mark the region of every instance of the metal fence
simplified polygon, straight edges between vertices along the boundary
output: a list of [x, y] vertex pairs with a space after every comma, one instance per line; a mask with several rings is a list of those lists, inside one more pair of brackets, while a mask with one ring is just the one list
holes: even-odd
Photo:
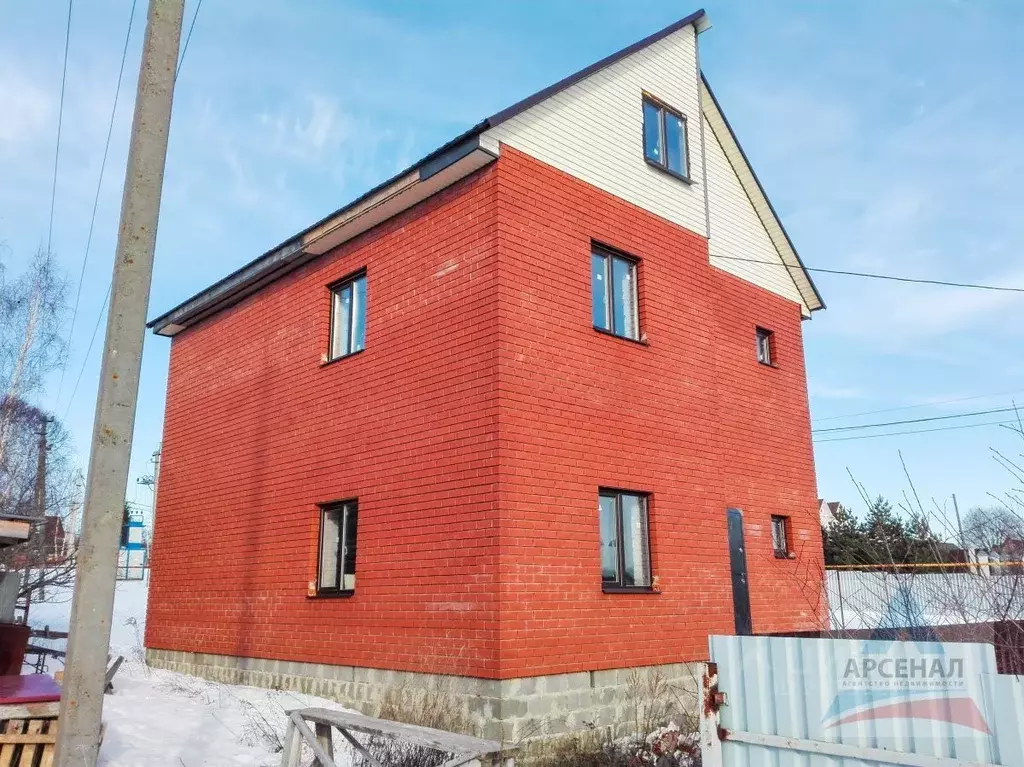
[[1021, 677], [996, 675], [993, 647], [982, 644], [756, 637], [710, 637], [711, 663], [702, 688], [702, 747], [705, 767], [789, 767], [865, 767], [883, 765], [915, 765], [919, 767], [966, 767], [970, 765], [1024, 765], [1024, 684]]
[[926, 573], [871, 571], [842, 571], [828, 570], [827, 575], [827, 589], [832, 629], [865, 629], [968, 624], [1024, 619], [1024, 577], [1018, 570], [1006, 575], [963, 572]]

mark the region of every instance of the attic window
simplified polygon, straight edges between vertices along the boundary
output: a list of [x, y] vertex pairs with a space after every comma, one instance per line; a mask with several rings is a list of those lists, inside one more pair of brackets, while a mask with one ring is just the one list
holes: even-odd
[[645, 160], [650, 164], [688, 181], [689, 179], [686, 134], [686, 121], [681, 113], [647, 96], [643, 97], [643, 127]]

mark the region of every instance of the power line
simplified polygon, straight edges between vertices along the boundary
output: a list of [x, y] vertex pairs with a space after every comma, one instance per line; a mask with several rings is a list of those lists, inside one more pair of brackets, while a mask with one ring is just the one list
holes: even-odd
[[189, 29], [187, 33], [178, 64], [175, 71], [175, 80], [176, 80], [183, 64], [184, 60], [196, 21], [200, 9], [202, 4], [202, 0], [198, 0]]
[[47, 252], [51, 252], [52, 240], [52, 233], [55, 209], [55, 201], [59, 155], [64, 101], [66, 85], [66, 80], [70, 35], [70, 30], [73, 0], [69, 0], [68, 8], [61, 89], [60, 94], [58, 116], [58, 125], [54, 164], [47, 244]]
[[888, 408], [836, 415], [812, 419], [813, 422], [820, 422], [893, 412], [907, 410], [931, 407], [993, 397], [1020, 393], [1024, 390], [1014, 390], [987, 394], [975, 395], [926, 403]]
[[[94, 232], [94, 228], [106, 162], [107, 162], [124, 70], [137, 0], [133, 0], [127, 27], [117, 82], [99, 174], [85, 250], [81, 269], [68, 338], [72, 338], [76, 322], [89, 253]], [[55, 402], [59, 403], [68, 357], [66, 351], [59, 381], [57, 397]]]
[[[1014, 287], [972, 283], [964, 283], [924, 278], [915, 278], [893, 275], [816, 267], [809, 267], [805, 265], [802, 268], [806, 271], [836, 275], [885, 280], [907, 283], [922, 284], [1005, 292], [1024, 293], [1024, 287]], [[792, 271], [801, 267], [793, 266], [780, 261], [772, 261], [730, 256], [712, 255], [711, 259], [727, 260], [776, 266], [780, 266]]]
[[847, 441], [906, 435], [920, 434], [986, 426], [1003, 426], [1012, 427], [1017, 426], [1017, 421], [992, 421], [969, 424], [965, 424], [914, 430], [908, 430], [878, 434], [856, 435], [841, 437], [834, 437], [826, 439], [814, 440], [816, 444], [841, 441]]
[[1009, 407], [937, 416], [869, 424], [834, 427], [823, 429], [812, 429], [812, 433], [818, 434], [822, 433], [848, 431], [892, 426], [926, 422], [1000, 413], [1016, 412], [1017, 408]]
[[93, 346], [112, 291], [112, 281], [108, 289], [95, 324], [94, 329], [74, 386], [70, 395], [68, 403], [61, 421], [66, 421], [68, 415], [70, 411], [73, 400], [81, 380]]
[[[112, 287], [112, 281], [108, 286], [106, 296], [98, 314], [91, 339], [85, 354], [64, 415], [65, 421], [70, 410], [73, 400], [83, 376], [94, 343], [111, 295]], [[197, 17], [202, 4], [202, 0], [198, 0], [182, 49], [175, 72], [175, 81], [181, 70], [192, 34], [195, 27]]]

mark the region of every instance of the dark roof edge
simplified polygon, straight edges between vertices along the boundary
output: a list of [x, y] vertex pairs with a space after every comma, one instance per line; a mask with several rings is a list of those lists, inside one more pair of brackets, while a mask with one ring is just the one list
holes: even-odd
[[548, 98], [624, 58], [690, 25], [698, 25], [707, 18], [704, 8], [693, 13], [639, 41], [632, 44], [527, 97], [505, 109], [498, 112], [485, 120], [488, 127], [494, 127], [532, 107]]
[[743, 159], [777, 223], [805, 275], [812, 290], [820, 305], [819, 309], [825, 309], [826, 305], [810, 273], [802, 260], [783, 223], [766, 192], [737, 136], [710, 85], [703, 71], [701, 71], [701, 79]]
[[327, 215], [286, 240], [160, 315], [149, 321], [146, 327], [151, 329], [167, 325], [169, 318], [206, 296], [218, 293], [262, 261], [267, 260], [287, 249], [301, 246], [303, 238], [310, 232], [361, 203], [408, 174], [417, 171], [428, 178], [446, 165], [446, 160], [453, 162], [464, 155], [460, 145], [528, 109], [564, 89], [632, 54], [690, 25], [694, 25], [699, 33], [708, 27], [707, 15], [702, 8], [680, 20], [620, 50], [491, 116], [431, 152], [411, 166], [387, 179], [337, 210]]
[[472, 140], [488, 128], [486, 121], [482, 121], [431, 152], [412, 165], [380, 183], [340, 208], [316, 221], [296, 234], [225, 276], [147, 323], [147, 328], [151, 329], [161, 324], [177, 312], [208, 294], [214, 293], [260, 262], [269, 258], [287, 249], [300, 245], [305, 236], [334, 218], [365, 201], [405, 176], [418, 170], [430, 169], [427, 178], [446, 166], [445, 160], [454, 161], [465, 155], [460, 144], [470, 143], [475, 144]]

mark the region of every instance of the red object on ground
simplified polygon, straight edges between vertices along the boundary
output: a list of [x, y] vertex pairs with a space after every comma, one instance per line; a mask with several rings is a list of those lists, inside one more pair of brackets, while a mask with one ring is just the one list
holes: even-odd
[[53, 678], [45, 674], [33, 674], [31, 675], [8, 675], [0, 676], [0, 705], [52, 702], [60, 700], [61, 690]]
[[30, 628], [26, 625], [18, 624], [0, 623], [0, 675], [17, 675], [21, 673], [26, 648], [30, 632]]

